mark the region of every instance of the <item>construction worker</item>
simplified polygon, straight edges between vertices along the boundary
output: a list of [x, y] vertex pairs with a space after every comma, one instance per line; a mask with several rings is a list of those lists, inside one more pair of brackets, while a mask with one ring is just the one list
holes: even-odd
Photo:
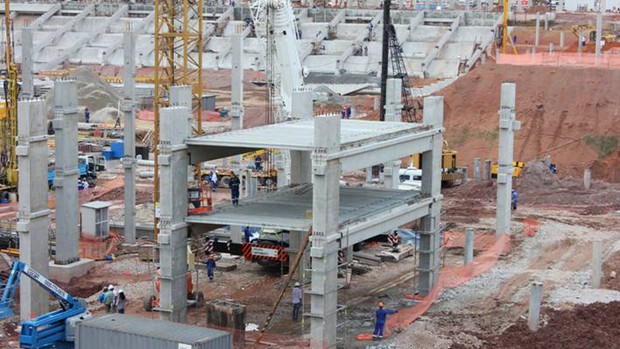
[[84, 111], [85, 122], [88, 123], [90, 122], [90, 112], [88, 107], [86, 107]]
[[292, 291], [292, 302], [293, 308], [292, 317], [293, 321], [298, 321], [299, 317], [299, 312], [301, 305], [303, 297], [303, 294], [299, 282], [295, 282], [294, 287]]
[[246, 243], [250, 243], [251, 242], [251, 238], [252, 236], [251, 231], [249, 226], [245, 226], [243, 229], [244, 234]]
[[114, 129], [119, 129], [121, 126], [121, 116], [119, 112], [118, 114], [115, 121]]
[[516, 191], [516, 190], [513, 189], [511, 194], [511, 198], [512, 210], [516, 210], [517, 209], [518, 201], [518, 195]]
[[400, 243], [400, 238], [397, 232], [398, 231], [393, 231], [388, 237], [388, 241], [390, 242], [392, 249], [393, 252], [398, 252], [398, 246]]
[[236, 174], [236, 173], [233, 172], [231, 177], [229, 180], [228, 184], [231, 191], [231, 195], [232, 201], [234, 206], [238, 206], [239, 196], [240, 181]]
[[106, 313], [111, 313], [112, 308], [112, 304], [114, 300], [113, 286], [111, 285], [110, 285], [107, 290], [104, 297], [103, 304], [104, 304]]
[[210, 281], [213, 281], [214, 277], [214, 270], [216, 266], [215, 255], [212, 253], [209, 258], [206, 264], [207, 269], [208, 277]]
[[254, 160], [255, 167], [256, 171], [262, 171], [262, 161], [263, 163], [262, 157], [258, 154], [257, 154]]
[[218, 180], [216, 172], [211, 172], [209, 176], [209, 179], [212, 185], [212, 191], [215, 192], [218, 186]]
[[384, 304], [381, 300], [378, 304], [378, 308], [375, 313], [376, 317], [375, 327], [373, 334], [373, 339], [382, 339], [384, 332], [384, 327], [387, 319], [387, 315], [393, 314], [399, 311], [393, 310], [384, 309]]

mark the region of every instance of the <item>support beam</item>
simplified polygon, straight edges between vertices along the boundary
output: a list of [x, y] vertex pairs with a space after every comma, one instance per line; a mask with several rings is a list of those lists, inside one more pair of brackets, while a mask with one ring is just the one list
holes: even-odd
[[[231, 41], [232, 64], [231, 81], [231, 130], [233, 131], [243, 129], [243, 119], [244, 115], [243, 96], [243, 49], [244, 35], [236, 35], [232, 36]], [[238, 244], [242, 243], [243, 234], [240, 226], [232, 226], [230, 231], [232, 242]], [[232, 168], [240, 177], [242, 155], [235, 155], [232, 160]]]
[[[386, 105], [384, 106], [385, 110], [385, 121], [392, 122], [402, 122], [402, 80], [390, 78], [391, 79], [387, 79]], [[384, 187], [390, 189], [398, 189], [399, 182], [399, 172], [401, 161], [398, 159], [384, 163]]]
[[[132, 32], [136, 35], [145, 34], [147, 29], [152, 28], [155, 19], [154, 12], [152, 12], [138, 24], [130, 28]], [[110, 60], [118, 49], [122, 48], [124, 44], [124, 38], [119, 38], [107, 48], [102, 52], [102, 59], [104, 64], [110, 64]]]
[[78, 116], [77, 95], [77, 83], [72, 80], [56, 80], [54, 84], [54, 93], [55, 107], [53, 124], [56, 136], [55, 173], [54, 183], [56, 199], [56, 247], [55, 264], [62, 265], [70, 264], [79, 260], [79, 254], [78, 250], [79, 240], [78, 224], [79, 220], [78, 181], [78, 157], [77, 120]]
[[496, 238], [500, 237], [505, 233], [510, 234], [511, 230], [511, 204], [512, 178], [514, 170], [512, 165], [514, 149], [514, 131], [520, 129], [520, 122], [515, 120], [516, 84], [512, 83], [503, 83], [501, 87], [501, 98], [499, 114], [499, 143], [497, 183], [497, 199], [496, 222]]
[[424, 59], [421, 64], [422, 69], [425, 76], [429, 75], [429, 68], [431, 64], [439, 54], [442, 49], [455, 33], [459, 25], [460, 21], [460, 17], [456, 17], [453, 21], [448, 30], [440, 39], [436, 45], [431, 50]]
[[528, 326], [531, 331], [537, 331], [539, 327], [540, 319], [540, 309], [541, 305], [542, 297], [543, 284], [539, 282], [534, 282], [531, 284], [528, 317]]
[[[420, 244], [420, 275], [418, 289], [421, 295], [425, 296], [429, 294], [439, 278], [439, 252], [441, 243], [440, 228], [441, 194], [441, 180], [443, 136], [443, 132], [433, 135], [431, 142], [431, 150], [422, 153], [422, 182], [421, 189], [422, 193], [430, 196], [433, 200], [429, 208], [429, 214], [423, 217], [421, 221]], [[443, 130], [444, 100], [442, 96], [433, 96], [424, 98], [424, 110], [423, 123]]]
[[[36, 99], [18, 101], [18, 143], [16, 151], [18, 157], [19, 179], [18, 185], [19, 199], [19, 205], [17, 229], [20, 241], [20, 260], [27, 264], [43, 276], [48, 277], [48, 236], [49, 220], [47, 174], [47, 160], [48, 154], [47, 135], [46, 105], [44, 100]], [[22, 276], [20, 288], [20, 319], [25, 320], [47, 313], [49, 309], [48, 293], [28, 277]]]
[[535, 42], [534, 46], [532, 50], [532, 53], [536, 53], [537, 48], [539, 44], [540, 36], [540, 14], [538, 11], [536, 14], [535, 37]]
[[161, 109], [161, 122], [160, 153], [158, 161], [161, 179], [160, 184], [160, 213], [158, 241], [160, 252], [160, 319], [176, 322], [186, 322], [186, 303], [187, 291], [186, 284], [187, 262], [187, 224], [183, 221], [187, 215], [187, 183], [189, 159], [185, 142], [189, 135], [190, 128], [188, 115], [192, 112], [187, 107], [175, 106]]
[[67, 32], [72, 31], [77, 24], [88, 16], [95, 12], [96, 4], [90, 4], [83, 9], [80, 13], [71, 19], [65, 24], [60, 28], [53, 33], [48, 35], [41, 45], [35, 47], [33, 53], [36, 55], [43, 51], [44, 48], [51, 45], [56, 45], [58, 40]]
[[28, 28], [29, 28], [36, 31], [41, 30], [42, 27], [45, 22], [53, 16], [57, 14], [62, 9], [62, 5], [59, 3], [54, 5], [50, 8], [50, 9], [40, 16], [29, 25]]
[[328, 161], [325, 156], [340, 148], [340, 116], [326, 116], [315, 118], [314, 141], [315, 149], [312, 154], [313, 164], [313, 234], [311, 238], [312, 275], [311, 298], [311, 349], [336, 348], [337, 310], [337, 285], [338, 247], [335, 241], [330, 242], [332, 237], [338, 237], [338, 221], [340, 202], [340, 194], [339, 179], [341, 171], [338, 161]]
[[603, 14], [605, 10], [606, 4], [606, 0], [600, 0], [599, 7], [597, 14], [596, 21], [596, 34], [595, 41], [596, 39], [595, 48], [595, 55], [596, 57], [600, 57], [602, 48], [601, 42], [602, 38], [603, 22]]
[[60, 55], [52, 59], [47, 63], [43, 65], [43, 70], [53, 69], [60, 65], [68, 59], [76, 56], [81, 49], [86, 48], [101, 35], [108, 32], [112, 26], [117, 25], [121, 17], [125, 16], [128, 13], [129, 7], [128, 5], [123, 5], [110, 17], [107, 18], [104, 23], [95, 30], [89, 33], [89, 35], [77, 41], [77, 42], [67, 49], [62, 51]]
[[591, 288], [595, 289], [600, 288], [602, 272], [602, 241], [598, 240], [593, 241], [592, 264]]
[[424, 24], [424, 16], [425, 12], [423, 11], [419, 11], [415, 16], [410, 19], [409, 32], [409, 36], [411, 37], [412, 36], [414, 32], [419, 26]]
[[465, 265], [469, 265], [473, 261], [474, 253], [474, 232], [473, 228], [466, 228], [465, 233], [464, 255], [464, 263]]
[[22, 97], [27, 99], [34, 97], [33, 65], [32, 53], [33, 47], [33, 42], [32, 29], [28, 28], [22, 28], [22, 54], [21, 58], [22, 66]]
[[125, 241], [130, 244], [135, 242], [136, 237], [135, 228], [135, 217], [136, 213], [135, 204], [135, 121], [135, 41], [133, 32], [128, 31], [123, 34], [124, 40], [124, 94], [122, 107], [124, 126], [124, 155], [122, 159], [124, 170], [124, 230]]

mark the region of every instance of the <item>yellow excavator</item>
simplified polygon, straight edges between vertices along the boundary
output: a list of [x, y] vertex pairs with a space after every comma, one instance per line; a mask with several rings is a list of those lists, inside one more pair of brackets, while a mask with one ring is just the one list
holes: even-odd
[[[465, 178], [465, 173], [457, 164], [457, 151], [450, 149], [448, 142], [444, 140], [442, 151], [442, 186], [446, 187], [458, 185], [462, 184], [462, 183]], [[411, 161], [410, 166], [418, 169], [421, 168], [421, 159], [420, 154], [415, 154], [411, 156]]]
[[[580, 39], [580, 36], [585, 37], [592, 42], [596, 40], [596, 26], [589, 24], [578, 24], [580, 25], [575, 25], [571, 27], [571, 31], [576, 38]], [[606, 42], [616, 42], [617, 36], [611, 33], [602, 33], [601, 38]]]

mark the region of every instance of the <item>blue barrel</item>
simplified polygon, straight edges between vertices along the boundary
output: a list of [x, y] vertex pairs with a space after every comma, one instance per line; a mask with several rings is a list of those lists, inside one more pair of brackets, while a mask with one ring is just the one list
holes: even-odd
[[120, 141], [111, 144], [111, 149], [113, 158], [118, 159], [123, 157], [124, 153], [124, 142]]
[[107, 160], [112, 160], [113, 158], [113, 151], [111, 150], [105, 150], [101, 152], [102, 156]]

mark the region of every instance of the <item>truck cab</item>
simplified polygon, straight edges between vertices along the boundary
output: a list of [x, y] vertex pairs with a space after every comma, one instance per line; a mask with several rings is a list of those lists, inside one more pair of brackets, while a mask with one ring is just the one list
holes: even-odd
[[402, 190], [420, 190], [422, 182], [422, 170], [414, 167], [410, 167], [408, 168], [399, 170], [399, 182], [400, 180], [399, 189]]
[[[283, 249], [286, 250], [290, 245], [290, 232], [287, 230], [280, 230], [264, 228], [260, 231], [258, 238], [251, 241], [252, 246], [251, 250], [252, 256], [252, 261], [256, 262], [260, 265], [267, 268], [275, 268], [280, 267], [283, 262], [287, 262], [288, 259], [288, 253], [284, 256], [279, 252]], [[288, 262], [284, 264], [288, 267]]]

